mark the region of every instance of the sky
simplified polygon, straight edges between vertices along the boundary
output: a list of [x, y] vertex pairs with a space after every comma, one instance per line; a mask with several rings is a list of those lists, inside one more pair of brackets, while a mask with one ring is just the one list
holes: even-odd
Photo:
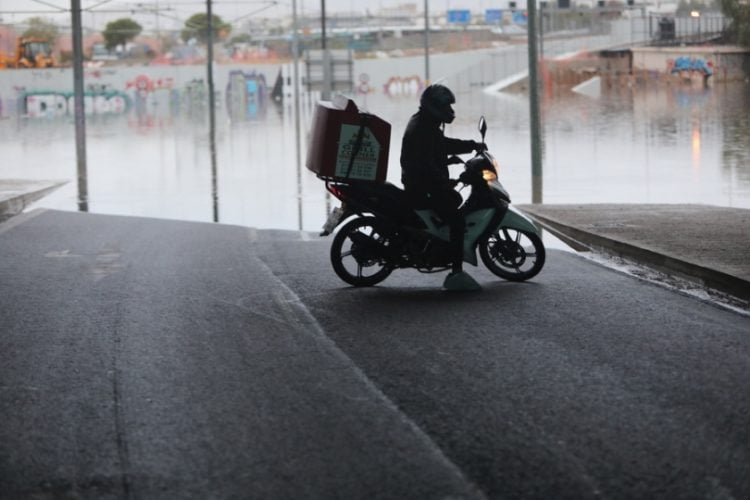
[[[150, 10], [151, 14], [141, 14], [134, 16], [146, 29], [159, 22], [164, 28], [186, 19], [195, 13], [205, 11], [206, 2], [202, 0], [143, 0], [139, 1], [109, 0], [81, 0], [82, 9], [91, 9], [83, 15], [84, 26], [102, 28], [106, 22], [121, 17], [131, 17], [131, 9]], [[69, 23], [70, 15], [65, 9], [70, 9], [70, 0], [0, 0], [0, 19], [7, 23], [17, 23], [34, 16], [46, 17], [60, 23]], [[264, 17], [284, 17], [291, 14], [292, 0], [280, 0], [276, 2], [261, 0], [213, 0], [213, 11], [227, 22], [240, 21], [251, 16]], [[327, 14], [338, 12], [364, 12], [366, 8], [375, 11], [383, 7], [392, 7], [409, 3], [416, 4], [421, 12], [425, 0], [381, 0], [371, 1], [339, 0], [325, 0]], [[503, 0], [430, 0], [429, 7], [431, 11], [438, 12], [450, 9], [468, 9], [479, 13], [487, 8], [501, 8], [508, 2]], [[321, 6], [321, 0], [297, 0], [298, 14], [319, 14]]]

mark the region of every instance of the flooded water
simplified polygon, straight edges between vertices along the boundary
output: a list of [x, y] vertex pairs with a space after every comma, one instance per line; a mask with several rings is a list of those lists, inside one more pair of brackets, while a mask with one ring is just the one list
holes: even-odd
[[[575, 94], [546, 98], [543, 103], [544, 145], [544, 203], [699, 203], [750, 209], [750, 84], [733, 84], [698, 90], [688, 87], [604, 90], [598, 99]], [[123, 117], [87, 117], [89, 212], [201, 221], [213, 221], [214, 213], [207, 122], [157, 112], [139, 116], [135, 112]], [[250, 121], [232, 121], [223, 112], [218, 115], [217, 148], [218, 222], [263, 228], [318, 230], [326, 217], [327, 203], [323, 182], [297, 163], [294, 117], [289, 106], [272, 106]], [[72, 118], [40, 119], [8, 118], [0, 120], [0, 178], [41, 179], [67, 179], [71, 182], [33, 207], [77, 210], [75, 139]], [[489, 125], [487, 143], [501, 163], [500, 176], [517, 204], [531, 201], [528, 101], [524, 96], [502, 94], [488, 95], [478, 88], [458, 93], [457, 120], [445, 130], [448, 136], [477, 139], [476, 120], [484, 114]], [[417, 98], [373, 94], [355, 97], [359, 104], [392, 124], [388, 180], [400, 185], [399, 157], [401, 136], [409, 116], [417, 109]], [[303, 132], [301, 157], [303, 164], [311, 111], [307, 105], [301, 115]]]

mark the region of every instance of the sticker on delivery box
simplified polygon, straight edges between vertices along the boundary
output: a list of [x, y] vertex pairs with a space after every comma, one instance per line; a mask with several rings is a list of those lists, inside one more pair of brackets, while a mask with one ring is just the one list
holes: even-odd
[[[371, 180], [375, 180], [377, 175], [378, 160], [380, 153], [380, 144], [366, 127], [365, 127], [361, 145], [355, 157], [355, 159], [348, 177], [352, 179]], [[342, 124], [340, 133], [335, 175], [338, 177], [347, 177], [347, 172], [349, 169], [352, 153], [355, 148], [360, 127], [356, 125]]]

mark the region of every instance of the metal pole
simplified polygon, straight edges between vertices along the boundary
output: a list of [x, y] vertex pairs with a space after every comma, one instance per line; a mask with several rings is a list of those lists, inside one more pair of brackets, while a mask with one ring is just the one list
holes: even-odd
[[430, 84], [430, 75], [429, 52], [429, 17], [428, 0], [424, 0], [424, 16], [425, 28], [424, 37], [425, 59], [425, 84], [426, 86]]
[[321, 0], [321, 47], [324, 52], [326, 49], [326, 7], [325, 0]]
[[299, 50], [298, 29], [297, 6], [296, 0], [292, 0], [293, 16], [293, 38], [292, 42], [293, 58], [293, 79], [295, 126], [295, 142], [296, 156], [297, 178], [298, 216], [298, 227], [301, 232], [303, 228], [302, 186], [301, 146], [300, 113], [300, 97], [299, 74]]
[[544, 25], [545, 11], [545, 7], [544, 3], [540, 3], [539, 22], [539, 56], [540, 60], [544, 62], [544, 42], [543, 40], [544, 36], [544, 31], [545, 27]]
[[324, 81], [321, 96], [322, 100], [330, 100], [331, 94], [331, 73], [330, 71], [331, 67], [330, 60], [327, 48], [326, 23], [326, 5], [325, 0], [321, 0], [321, 36], [322, 54], [323, 76]]
[[213, 64], [214, 60], [213, 49], [214, 38], [213, 27], [212, 0], [206, 0], [207, 8], [207, 70], [208, 92], [209, 120], [209, 140], [212, 182], [213, 222], [219, 222], [218, 187], [218, 176], [216, 146], [216, 135], [215, 96], [213, 74]]
[[537, 38], [537, 15], [536, 0], [529, 0], [527, 5], [528, 19], [528, 55], [529, 77], [530, 121], [531, 154], [532, 172], [532, 204], [542, 203], [543, 195], [542, 159], [541, 150], [541, 126], [539, 102], [538, 67]]
[[[321, 100], [330, 100], [332, 88], [331, 73], [332, 66], [327, 47], [326, 24], [326, 7], [325, 0], [321, 0], [321, 17], [322, 39], [322, 47], [323, 55], [322, 59], [323, 69], [323, 88], [321, 94]], [[331, 210], [331, 199], [330, 194], [327, 190], [325, 194], [326, 211], [327, 215]]]
[[71, 0], [73, 51], [74, 97], [74, 107], [75, 125], [77, 168], [78, 200], [78, 210], [86, 213], [88, 209], [87, 167], [86, 154], [86, 136], [85, 113], [83, 82], [84, 78], [83, 69], [82, 30], [80, 0]]

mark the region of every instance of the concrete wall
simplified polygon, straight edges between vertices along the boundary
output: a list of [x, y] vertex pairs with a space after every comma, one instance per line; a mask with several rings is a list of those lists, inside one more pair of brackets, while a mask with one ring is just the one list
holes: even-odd
[[704, 63], [713, 70], [713, 76], [709, 77], [715, 82], [736, 81], [743, 81], [750, 78], [750, 50], [734, 47], [706, 46], [708, 47], [660, 47], [632, 48], [632, 55], [633, 73], [648, 72], [659, 74], [670, 74], [678, 61], [683, 57], [695, 63], [697, 68]]
[[[175, 114], [175, 110], [200, 109], [205, 100], [206, 69], [204, 65], [180, 66], [116, 66], [85, 69], [84, 85], [87, 95], [87, 113], [126, 113], [135, 107], [151, 114]], [[0, 117], [27, 116], [31, 118], [72, 115], [73, 76], [71, 67], [33, 70], [0, 70]], [[282, 67], [285, 75], [291, 75], [291, 64], [254, 64], [250, 65], [217, 65], [214, 74], [215, 83], [221, 108], [230, 114], [238, 112], [237, 107], [250, 109], [253, 105], [264, 106]], [[418, 96], [424, 86], [424, 55], [405, 57], [355, 60], [353, 68], [355, 91]], [[493, 49], [431, 55], [430, 63], [433, 79], [452, 76], [490, 57]], [[239, 73], [249, 80], [256, 80], [263, 88], [260, 96], [251, 97], [240, 95], [246, 91]], [[300, 73], [304, 78], [305, 66], [301, 62]], [[288, 97], [291, 86], [287, 86], [285, 93]], [[250, 102], [258, 97], [258, 103]], [[248, 89], [256, 84], [247, 84]]]
[[[206, 73], [205, 66], [128, 66], [89, 68], [85, 70], [84, 85], [87, 95], [87, 111], [101, 114], [126, 112], [136, 106], [144, 106], [152, 110], [159, 108], [168, 110], [177, 106], [188, 107], [199, 104], [190, 100], [205, 100], [205, 92], [197, 92], [201, 86], [205, 88]], [[0, 117], [16, 116], [20, 114], [53, 116], [62, 116], [72, 114], [72, 104], [70, 100], [73, 90], [73, 76], [71, 68], [0, 70]], [[241, 72], [247, 78], [265, 82], [262, 92], [270, 91], [280, 68], [275, 65], [254, 65], [250, 66], [220, 66], [215, 73], [215, 84], [220, 97], [226, 96], [233, 73]]]

